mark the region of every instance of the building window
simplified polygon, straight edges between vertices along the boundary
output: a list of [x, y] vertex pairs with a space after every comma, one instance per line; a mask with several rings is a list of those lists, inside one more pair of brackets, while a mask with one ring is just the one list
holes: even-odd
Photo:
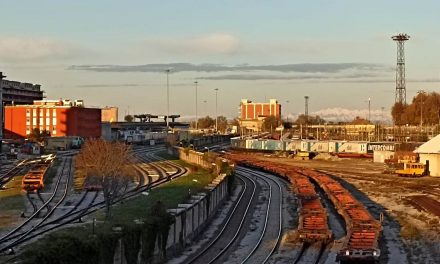
[[30, 118], [26, 118], [26, 125], [29, 126], [30, 124]]
[[33, 115], [34, 117], [37, 116], [37, 112], [36, 109], [33, 109]]
[[30, 109], [26, 109], [26, 117], [29, 117], [30, 115]]
[[30, 133], [30, 128], [28, 128], [30, 127], [26, 128], [26, 135], [29, 135]]
[[52, 125], [56, 126], [55, 125], [57, 124], [57, 120], [58, 119], [54, 118], [52, 120]]
[[53, 109], [52, 112], [52, 116], [55, 117], [56, 117], [56, 109]]
[[56, 128], [57, 127], [53, 126], [52, 133], [52, 135], [55, 135], [56, 133]]

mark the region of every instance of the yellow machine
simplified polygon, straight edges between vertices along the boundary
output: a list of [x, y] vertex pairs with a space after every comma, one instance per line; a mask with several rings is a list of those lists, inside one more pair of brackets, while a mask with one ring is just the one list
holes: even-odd
[[413, 162], [405, 162], [404, 164], [404, 168], [402, 169], [396, 170], [395, 172], [398, 176], [409, 177], [420, 177], [424, 176], [429, 175], [429, 163], [426, 164]]

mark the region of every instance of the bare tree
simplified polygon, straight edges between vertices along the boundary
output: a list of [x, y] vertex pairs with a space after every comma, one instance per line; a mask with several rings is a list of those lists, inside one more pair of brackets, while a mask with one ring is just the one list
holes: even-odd
[[89, 181], [97, 182], [101, 185], [104, 196], [106, 208], [106, 217], [107, 219], [111, 218], [111, 206], [117, 198], [125, 192], [129, 183], [132, 179], [132, 174], [129, 167], [131, 156], [129, 147], [124, 144], [116, 142], [109, 142], [102, 140], [87, 140], [76, 159], [77, 166], [78, 166], [84, 170], [86, 174], [86, 182]]

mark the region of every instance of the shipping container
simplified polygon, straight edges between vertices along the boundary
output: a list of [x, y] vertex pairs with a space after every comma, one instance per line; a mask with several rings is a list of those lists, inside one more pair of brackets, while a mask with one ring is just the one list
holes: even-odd
[[321, 152], [319, 153], [325, 152], [325, 153], [329, 152], [329, 142], [327, 141], [316, 141], [314, 142], [310, 142], [310, 151], [315, 152]]
[[367, 153], [367, 142], [342, 142], [338, 147], [338, 153], [353, 153], [362, 154]]
[[278, 140], [264, 140], [266, 141], [262, 141], [262, 148], [263, 150], [278, 151], [282, 151], [283, 149], [283, 142]]
[[291, 141], [286, 141], [285, 144], [285, 149], [286, 151], [297, 152], [301, 150], [301, 141], [299, 140], [293, 140]]
[[307, 140], [302, 140], [301, 143], [301, 149], [299, 149], [303, 152], [309, 152], [310, 150], [310, 142]]
[[394, 152], [395, 150], [395, 143], [391, 142], [371, 142], [367, 144], [367, 148], [368, 146], [367, 153], [372, 154], [376, 151], [389, 151]]

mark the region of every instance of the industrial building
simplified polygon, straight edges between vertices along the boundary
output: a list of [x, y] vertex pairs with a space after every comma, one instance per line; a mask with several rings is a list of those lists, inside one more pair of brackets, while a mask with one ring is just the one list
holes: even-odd
[[10, 105], [14, 104], [15, 105], [32, 104], [36, 100], [42, 100], [44, 96], [44, 91], [41, 90], [41, 85], [37, 84], [26, 83], [15, 81], [6, 80], [2, 80], [0, 84], [2, 92], [2, 100], [4, 105]]
[[413, 152], [418, 153], [420, 160], [420, 162], [426, 165], [429, 161], [429, 168], [430, 174], [431, 176], [440, 177], [440, 134], [435, 137], [422, 145]]
[[255, 120], [261, 117], [269, 117], [267, 116], [281, 117], [281, 106], [276, 99], [270, 99], [268, 103], [255, 103], [247, 99], [242, 99], [240, 105], [240, 111], [239, 115], [241, 120]]
[[281, 119], [281, 106], [276, 99], [270, 99], [268, 103], [255, 103], [247, 99], [242, 99], [240, 103], [240, 109], [239, 113], [240, 119], [240, 126], [248, 130], [257, 131], [261, 131], [264, 120], [266, 117], [273, 116]]
[[101, 109], [101, 121], [104, 122], [118, 122], [118, 108], [112, 106], [110, 107], [107, 106]]
[[36, 101], [31, 105], [23, 105], [5, 106], [5, 138], [24, 138], [31, 133], [36, 127], [41, 131], [48, 131], [52, 137], [74, 136], [78, 136], [86, 138], [97, 138], [101, 136], [101, 109], [95, 108], [85, 108], [82, 100], [43, 100]]
[[3, 120], [4, 122], [3, 114], [4, 112], [3, 107], [4, 105], [21, 104], [32, 104], [34, 100], [42, 100], [44, 96], [44, 91], [41, 90], [41, 86], [38, 84], [24, 83], [16, 81], [6, 80], [2, 72], [0, 72], [0, 108], [0, 147], [3, 136]]

